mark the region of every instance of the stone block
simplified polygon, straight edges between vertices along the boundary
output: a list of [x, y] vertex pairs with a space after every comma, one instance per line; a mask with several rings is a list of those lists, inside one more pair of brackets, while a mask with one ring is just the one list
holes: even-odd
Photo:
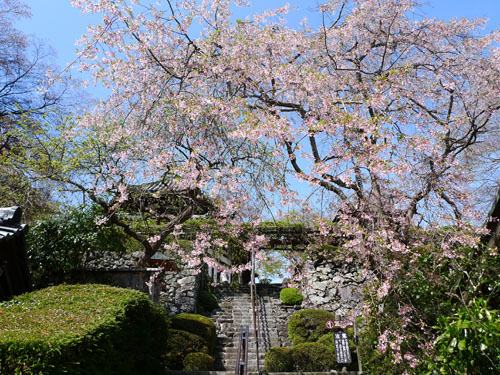
[[330, 297], [335, 297], [338, 293], [338, 289], [332, 286], [331, 285], [328, 289], [327, 294]]
[[316, 282], [311, 285], [311, 288], [314, 289], [321, 291], [327, 291], [328, 288], [330, 283], [327, 281], [322, 281], [320, 282]]
[[309, 297], [311, 303], [315, 305], [321, 305], [325, 304], [329, 302], [329, 299], [327, 298], [315, 295], [311, 295], [310, 298]]
[[349, 301], [353, 299], [352, 287], [348, 286], [339, 289], [339, 294], [342, 301]]

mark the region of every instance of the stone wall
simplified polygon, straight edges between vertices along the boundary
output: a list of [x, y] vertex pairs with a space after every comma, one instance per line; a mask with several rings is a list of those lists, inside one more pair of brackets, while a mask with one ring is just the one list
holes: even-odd
[[336, 316], [343, 317], [349, 316], [353, 312], [362, 311], [362, 290], [366, 285], [374, 280], [373, 274], [365, 270], [358, 269], [354, 266], [346, 265], [341, 266], [323, 263], [318, 265], [308, 262], [305, 267], [304, 274], [307, 275], [302, 281], [301, 287], [304, 298], [302, 308], [311, 308], [327, 310], [333, 312]]
[[173, 315], [184, 312], [193, 313], [197, 312], [196, 306], [196, 302], [201, 283], [201, 274], [194, 274], [192, 269], [185, 268], [177, 272], [166, 272], [161, 283], [160, 291], [157, 303], [166, 308], [168, 315]]
[[[166, 309], [168, 315], [174, 315], [183, 312], [196, 313], [196, 301], [201, 282], [201, 273], [195, 274], [193, 270], [179, 260], [175, 261], [179, 271], [164, 271], [160, 273], [161, 268], [137, 268], [136, 261], [141, 253], [121, 254], [108, 253], [99, 255], [96, 259], [87, 262], [86, 269], [79, 275], [79, 281], [102, 283], [139, 290], [148, 294], [153, 301]], [[152, 277], [156, 280], [151, 286], [147, 286]], [[154, 276], [159, 274], [159, 278]]]

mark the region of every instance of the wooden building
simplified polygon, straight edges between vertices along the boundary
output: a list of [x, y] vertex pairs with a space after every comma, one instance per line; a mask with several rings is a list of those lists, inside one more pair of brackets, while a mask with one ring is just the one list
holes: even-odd
[[10, 207], [6, 208], [0, 208], [0, 300], [5, 300], [15, 295], [18, 295], [32, 290], [32, 284], [27, 262], [25, 235], [28, 229], [27, 225], [20, 223], [22, 214], [21, 208], [17, 207]]

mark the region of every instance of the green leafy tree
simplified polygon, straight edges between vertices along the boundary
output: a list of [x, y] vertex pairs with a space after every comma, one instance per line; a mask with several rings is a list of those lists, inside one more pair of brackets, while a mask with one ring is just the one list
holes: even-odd
[[36, 222], [28, 233], [28, 257], [32, 273], [36, 286], [44, 286], [64, 281], [69, 281], [74, 271], [81, 270], [89, 260], [93, 259], [105, 251], [114, 251], [121, 252], [125, 250], [124, 235], [117, 227], [99, 226], [95, 222], [104, 216], [101, 209], [96, 206], [80, 207], [67, 209], [49, 218]]
[[31, 137], [36, 137], [32, 132], [39, 125], [39, 121], [50, 123], [56, 120], [59, 111], [64, 110], [73, 102], [68, 89], [70, 81], [65, 74], [54, 76], [55, 67], [51, 60], [53, 53], [50, 47], [35, 38], [24, 34], [13, 25], [16, 21], [30, 16], [29, 7], [20, 0], [0, 0], [0, 206], [8, 206], [19, 205], [23, 207], [25, 219], [29, 221], [51, 210], [51, 194], [52, 186], [39, 180], [34, 181], [25, 174], [25, 169], [13, 163], [12, 157], [19, 153], [21, 147], [28, 147], [18, 136], [19, 126], [27, 118], [31, 119], [30, 126], [27, 130]]
[[[418, 249], [420, 255], [414, 260], [401, 258], [403, 266], [399, 277], [394, 280], [395, 288], [381, 300], [367, 298], [371, 311], [362, 319], [361, 352], [364, 368], [373, 375], [396, 374], [407, 372], [419, 374], [479, 374], [496, 373], [488, 368], [499, 370], [500, 366], [500, 358], [494, 343], [498, 343], [499, 322], [498, 313], [495, 309], [498, 305], [500, 281], [498, 279], [499, 259], [495, 252], [482, 247], [477, 248], [463, 247], [455, 249], [458, 257], [446, 260], [438, 260], [432, 245]], [[375, 284], [373, 295], [384, 286]], [[483, 368], [483, 372], [471, 372], [474, 367]], [[406, 333], [405, 338], [399, 333], [402, 327]]]
[[461, 308], [451, 316], [439, 318], [437, 329], [440, 334], [434, 342], [434, 355], [427, 362], [429, 370], [426, 375], [437, 374], [468, 374], [475, 375], [500, 373], [500, 313], [496, 310], [491, 310], [484, 298], [475, 299], [467, 306]]

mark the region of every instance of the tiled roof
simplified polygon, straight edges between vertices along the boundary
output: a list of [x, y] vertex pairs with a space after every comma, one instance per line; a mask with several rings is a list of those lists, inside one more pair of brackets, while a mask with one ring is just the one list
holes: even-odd
[[10, 239], [20, 235], [27, 230], [27, 225], [20, 223], [22, 212], [21, 207], [13, 206], [15, 207], [0, 208], [0, 244]]

